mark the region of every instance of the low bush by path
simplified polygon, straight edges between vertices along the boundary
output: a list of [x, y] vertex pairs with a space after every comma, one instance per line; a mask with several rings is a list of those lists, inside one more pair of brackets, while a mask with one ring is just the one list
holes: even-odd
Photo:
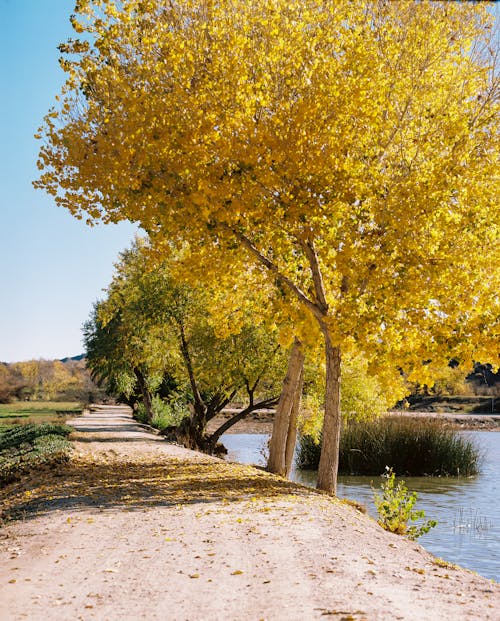
[[29, 424], [25, 425], [0, 426], [0, 487], [25, 473], [42, 465], [58, 463], [68, 460], [71, 443], [66, 439], [73, 429], [69, 426], [58, 424]]

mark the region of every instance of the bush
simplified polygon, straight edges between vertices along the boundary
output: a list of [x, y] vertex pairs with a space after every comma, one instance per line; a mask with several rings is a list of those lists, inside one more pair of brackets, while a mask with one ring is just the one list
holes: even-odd
[[72, 430], [70, 426], [54, 424], [28, 424], [0, 428], [0, 484], [5, 484], [15, 479], [20, 475], [32, 469], [42, 465], [58, 463], [67, 460], [69, 454], [70, 444], [66, 438]]
[[[479, 473], [480, 451], [471, 440], [444, 426], [440, 421], [420, 420], [409, 418], [383, 418], [374, 421], [366, 422], [352, 422], [345, 426], [341, 435], [339, 461], [339, 473], [345, 474], [368, 475], [381, 474], [387, 466], [407, 476], [470, 476]], [[301, 436], [297, 464], [299, 468], [317, 468], [321, 449], [321, 443], [315, 443], [313, 437]]]
[[[181, 422], [188, 414], [186, 405], [179, 399], [171, 399], [167, 401], [158, 396], [152, 397], [152, 406], [153, 416], [150, 424], [161, 431], [172, 426], [178, 426]], [[139, 422], [146, 423], [147, 417], [143, 403], [139, 403], [134, 416]]]

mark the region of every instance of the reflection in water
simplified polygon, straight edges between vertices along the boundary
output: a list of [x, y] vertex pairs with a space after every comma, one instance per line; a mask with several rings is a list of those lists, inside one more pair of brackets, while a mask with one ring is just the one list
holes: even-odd
[[[405, 477], [406, 484], [409, 489], [418, 493], [417, 509], [424, 509], [427, 519], [437, 519], [438, 526], [419, 539], [420, 543], [435, 555], [469, 568], [488, 578], [500, 580], [500, 532], [498, 499], [500, 492], [500, 432], [466, 432], [483, 448], [484, 456], [481, 474], [471, 478], [449, 478]], [[228, 449], [228, 459], [242, 463], [265, 464], [268, 434], [227, 434], [222, 437], [222, 441]], [[365, 505], [370, 515], [376, 517], [372, 488], [378, 488], [383, 481], [381, 477], [340, 476], [338, 486], [338, 496], [353, 499]], [[307, 486], [316, 486], [316, 471], [295, 470], [291, 475], [294, 480]]]

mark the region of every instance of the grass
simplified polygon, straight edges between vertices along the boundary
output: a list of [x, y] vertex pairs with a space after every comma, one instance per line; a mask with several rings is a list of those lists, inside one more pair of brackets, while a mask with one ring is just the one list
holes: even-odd
[[0, 404], [0, 424], [10, 424], [24, 422], [42, 423], [49, 422], [59, 422], [69, 414], [80, 413], [82, 409], [81, 405], [77, 402], [47, 402], [21, 401], [19, 402], [4, 404]]
[[[481, 455], [479, 450], [471, 440], [451, 429], [444, 427], [440, 421], [425, 420], [417, 420], [410, 418], [383, 418], [371, 422], [349, 423], [341, 434], [339, 462], [339, 474], [376, 475], [383, 473], [388, 466], [400, 476], [470, 476], [478, 473]], [[308, 436], [301, 437], [297, 464], [299, 468], [315, 469], [318, 465], [321, 448]]]
[[23, 474], [41, 466], [66, 461], [69, 455], [70, 444], [67, 438], [72, 429], [64, 424], [46, 424], [4, 425], [0, 426], [0, 486], [17, 479]]

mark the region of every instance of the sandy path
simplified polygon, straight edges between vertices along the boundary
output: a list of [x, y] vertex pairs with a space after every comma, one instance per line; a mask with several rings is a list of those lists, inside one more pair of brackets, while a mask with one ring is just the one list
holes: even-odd
[[369, 518], [337, 500], [248, 467], [225, 463], [169, 444], [134, 423], [125, 410], [109, 408], [73, 421], [77, 430], [74, 460], [52, 474], [43, 473], [7, 489], [2, 506], [5, 513], [22, 518], [0, 529], [0, 620], [76, 620], [155, 619], [178, 621], [233, 621], [334, 619], [348, 621], [401, 619], [422, 621], [500, 619], [500, 586], [463, 569], [445, 566], [418, 545], [383, 531]]

